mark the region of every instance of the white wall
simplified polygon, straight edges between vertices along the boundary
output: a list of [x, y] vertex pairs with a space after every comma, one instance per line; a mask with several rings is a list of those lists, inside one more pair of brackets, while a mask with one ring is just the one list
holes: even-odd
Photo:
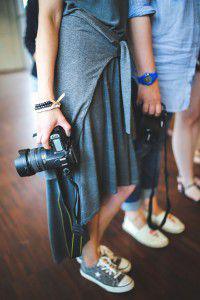
[[25, 20], [24, 17], [24, 9], [22, 0], [0, 0], [0, 72], [13, 71], [19, 70], [23, 69], [27, 67], [27, 58], [26, 58], [22, 40]]

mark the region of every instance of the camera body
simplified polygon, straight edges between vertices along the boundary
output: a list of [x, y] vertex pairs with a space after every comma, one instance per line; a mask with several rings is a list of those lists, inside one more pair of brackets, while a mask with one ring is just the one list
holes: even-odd
[[21, 177], [32, 176], [39, 172], [49, 170], [53, 170], [58, 169], [65, 172], [65, 174], [71, 174], [71, 173], [77, 164], [77, 159], [71, 137], [67, 137], [62, 127], [58, 126], [51, 132], [50, 138], [50, 143], [51, 149], [47, 150], [42, 147], [35, 148], [31, 149], [27, 149], [19, 150], [19, 155], [15, 161], [15, 166], [18, 173]]
[[164, 105], [162, 105], [162, 110], [161, 115], [157, 116], [146, 114], [145, 115], [142, 111], [142, 106], [138, 109], [140, 109], [139, 123], [138, 121], [139, 126], [138, 133], [138, 138], [145, 144], [149, 144], [160, 143], [163, 139], [165, 135], [166, 131], [167, 121], [168, 115], [167, 113]]

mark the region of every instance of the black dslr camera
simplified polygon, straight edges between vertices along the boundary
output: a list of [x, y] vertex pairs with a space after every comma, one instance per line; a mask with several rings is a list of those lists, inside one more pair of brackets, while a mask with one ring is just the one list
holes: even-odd
[[164, 104], [162, 104], [162, 111], [160, 115], [156, 117], [157, 116], [146, 114], [144, 114], [142, 110], [142, 106], [138, 107], [138, 117], [137, 115], [138, 121], [138, 130], [137, 128], [138, 139], [142, 141], [145, 144], [153, 144], [162, 142], [165, 136], [168, 116]]
[[[50, 142], [51, 149], [47, 150], [42, 147], [31, 149], [24, 149], [19, 151], [19, 155], [15, 161], [15, 166], [18, 173], [21, 177], [30, 176], [42, 171], [53, 170], [55, 171], [55, 178], [60, 191], [61, 196], [57, 201], [57, 195], [54, 188], [52, 193], [47, 193], [47, 197], [51, 197], [51, 199], [55, 199], [55, 203], [59, 203], [59, 208], [61, 211], [61, 223], [63, 223], [64, 235], [67, 239], [67, 250], [65, 254], [67, 256], [73, 258], [81, 256], [83, 247], [89, 238], [86, 226], [81, 224], [81, 204], [79, 192], [79, 188], [74, 179], [73, 173], [78, 165], [78, 161], [75, 152], [72, 138], [67, 137], [62, 127], [58, 126], [51, 133], [49, 142]], [[57, 249], [59, 243], [63, 243], [62, 239], [57, 242], [55, 240], [55, 232], [57, 232], [57, 222], [52, 222], [51, 226], [49, 226], [50, 230], [50, 239], [53, 246], [52, 251], [54, 258], [57, 257], [57, 250], [60, 253]], [[51, 215], [56, 215], [55, 208], [51, 206]]]
[[31, 149], [27, 149], [19, 150], [19, 155], [15, 161], [15, 166], [18, 173], [21, 177], [32, 176], [39, 172], [54, 169], [58, 170], [65, 171], [66, 174], [70, 174], [77, 164], [77, 159], [71, 138], [67, 137], [62, 127], [58, 126], [51, 132], [50, 138], [50, 143], [51, 149], [47, 150], [42, 147]]

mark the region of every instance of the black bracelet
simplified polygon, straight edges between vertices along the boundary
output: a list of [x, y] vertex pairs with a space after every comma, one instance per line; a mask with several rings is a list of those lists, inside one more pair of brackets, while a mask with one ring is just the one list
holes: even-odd
[[46, 102], [35, 104], [35, 110], [39, 110], [45, 108], [51, 107], [53, 104], [51, 101], [46, 101]]

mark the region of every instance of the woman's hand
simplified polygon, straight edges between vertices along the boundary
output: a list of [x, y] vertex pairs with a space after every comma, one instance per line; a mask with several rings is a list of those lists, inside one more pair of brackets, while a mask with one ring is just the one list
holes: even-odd
[[158, 116], [162, 112], [161, 97], [159, 88], [158, 81], [155, 81], [152, 85], [148, 86], [142, 85], [140, 83], [138, 90], [138, 101], [137, 99], [138, 104], [143, 104], [143, 112], [149, 114]]
[[71, 127], [69, 123], [67, 121], [59, 108], [55, 108], [55, 109], [48, 111], [37, 113], [37, 144], [43, 143], [42, 144], [45, 149], [50, 149], [49, 141], [50, 135], [53, 130], [56, 126], [60, 126], [64, 129], [67, 136], [70, 136], [71, 131]]

